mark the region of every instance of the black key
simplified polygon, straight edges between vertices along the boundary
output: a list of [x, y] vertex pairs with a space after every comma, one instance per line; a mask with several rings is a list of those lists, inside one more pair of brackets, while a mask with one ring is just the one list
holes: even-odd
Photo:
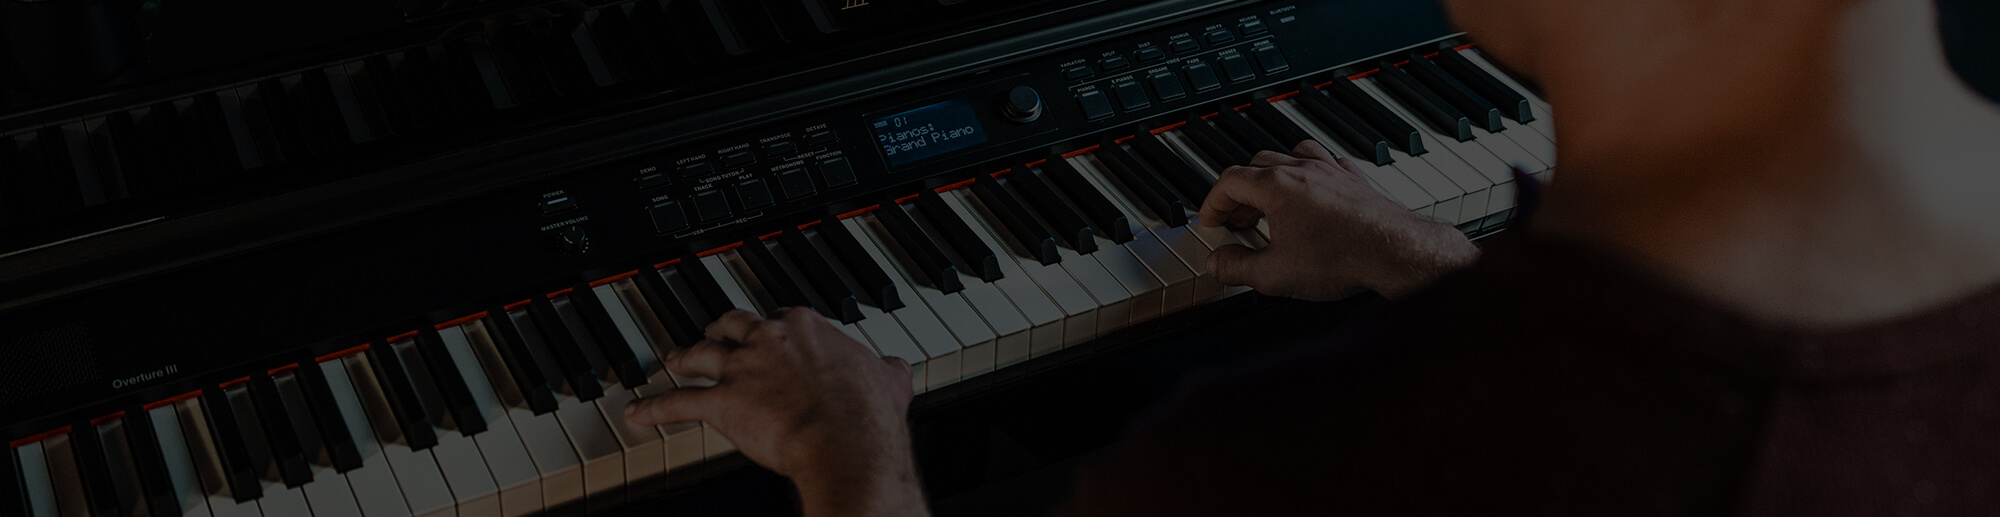
[[184, 120], [190, 116], [190, 112], [199, 113], [198, 119], [200, 123], [195, 134], [201, 141], [202, 151], [207, 154], [211, 166], [216, 168], [212, 174], [205, 176], [200, 172], [196, 173], [196, 178], [228, 176], [243, 169], [239, 160], [235, 142], [229, 131], [218, 96], [211, 92], [194, 96], [189, 107], [182, 112]]
[[[540, 21], [527, 24], [504, 27], [489, 37], [498, 51], [510, 56], [518, 69], [518, 75], [534, 100], [550, 99], [579, 93], [587, 84], [588, 74], [579, 70], [581, 63], [566, 57], [557, 52], [555, 46], [560, 44], [544, 32], [544, 36], [537, 36], [534, 29], [547, 28], [548, 21]], [[561, 23], [564, 18], [559, 18], [554, 22]]]
[[799, 230], [787, 228], [780, 236], [780, 244], [794, 264], [801, 269], [801, 274], [811, 282], [825, 304], [821, 309], [822, 314], [848, 324], [860, 321], [864, 318], [858, 308], [858, 300], [852, 291], [833, 268], [831, 262], [820, 253]]
[[623, 386], [627, 388], [635, 388], [647, 384], [645, 373], [632, 349], [627, 344], [624, 336], [617, 327], [608, 310], [588, 283], [579, 283], [572, 290], [569, 299], [580, 315], [612, 372], [618, 376]]
[[1294, 123], [1269, 102], [1253, 100], [1243, 113], [1257, 127], [1274, 139], [1279, 146], [1289, 150], [1295, 150], [1300, 143], [1312, 139], [1311, 135], [1302, 127]]
[[345, 146], [349, 142], [347, 129], [340, 116], [325, 74], [315, 71], [308, 71], [301, 74], [289, 75], [275, 79], [292, 116], [304, 154], [318, 154], [330, 152]]
[[364, 102], [374, 102], [385, 117], [387, 127], [395, 134], [405, 134], [413, 132], [422, 127], [413, 112], [412, 103], [423, 103], [423, 99], [410, 99], [405, 97], [414, 94], [419, 95], [423, 92], [408, 91], [400, 87], [400, 82], [386, 55], [376, 55], [346, 65], [351, 81], [356, 83], [357, 92], [365, 95]]
[[285, 161], [285, 156], [279, 146], [277, 133], [273, 127], [266, 100], [258, 84], [250, 84], [231, 89], [219, 90], [218, 95], [222, 102], [223, 113], [244, 168], [249, 169], [276, 164]]
[[1026, 208], [1002, 188], [997, 179], [983, 175], [978, 177], [972, 187], [974, 193], [989, 210], [1006, 228], [1017, 244], [1045, 265], [1053, 265], [1061, 261], [1057, 242], [1046, 228], [1033, 218]]
[[936, 231], [941, 235], [960, 261], [972, 269], [973, 273], [989, 284], [1005, 277], [999, 263], [999, 258], [971, 228], [968, 224], [955, 213], [935, 191], [925, 190], [919, 194], [915, 204]]
[[[1212, 119], [1218, 129], [1235, 141], [1252, 156], [1260, 152], [1267, 151], [1288, 155], [1292, 149], [1276, 139], [1253, 126], [1245, 119], [1243, 114], [1226, 105], [1218, 107], [1219, 113]], [[1233, 163], [1233, 165], [1249, 165], [1247, 161]]]
[[[1190, 114], [1183, 129], [1183, 134], [1193, 141], [1196, 145], [1209, 159], [1215, 162], [1211, 164], [1218, 173], [1229, 166], [1249, 164], [1251, 154], [1231, 140], [1207, 121], [1198, 116]], [[1217, 119], [1223, 114], [1217, 113]]]
[[234, 410], [225, 390], [218, 385], [211, 385], [203, 390], [202, 399], [214, 448], [222, 460], [224, 473], [234, 500], [239, 503], [250, 502], [262, 497], [260, 471], [254, 464]]
[[1141, 157], [1151, 164], [1153, 170], [1163, 177], [1179, 191], [1183, 199], [1188, 201], [1191, 208], [1198, 208], [1201, 203], [1206, 201], [1213, 184], [1205, 177], [1153, 135], [1142, 133], [1131, 141], [1132, 149]]
[[1090, 183], [1062, 156], [1050, 155], [1042, 168], [1043, 176], [1050, 180], [1100, 229], [1115, 243], [1122, 244], [1134, 240], [1131, 223], [1123, 212]]
[[1424, 155], [1427, 151], [1423, 145], [1421, 133], [1415, 128], [1358, 86], [1352, 80], [1337, 78], [1325, 88], [1324, 93], [1355, 112], [1373, 128], [1384, 135], [1390, 146], [1413, 156]]
[[956, 266], [938, 245], [929, 238], [905, 209], [893, 199], [887, 199], [876, 213], [878, 219], [888, 231], [890, 236], [914, 262], [919, 274], [935, 288], [947, 294], [955, 293], [964, 290]]
[[346, 128], [349, 141], [356, 144], [364, 143], [393, 136], [394, 131], [364, 64], [361, 61], [322, 68], [320, 72], [327, 79], [331, 94], [340, 117]]
[[705, 328], [726, 313], [738, 308], [722, 289], [720, 284], [701, 262], [699, 257], [692, 253], [683, 257], [676, 268], [683, 281], [687, 283], [708, 317], [707, 321], [702, 321], [701, 326]]
[[1521, 94], [1455, 50], [1446, 50], [1428, 59], [1456, 78], [1480, 97], [1487, 101], [1508, 117], [1525, 124], [1535, 120], [1529, 101]]
[[429, 371], [431, 380], [437, 385], [445, 405], [462, 435], [471, 436], [487, 430], [487, 422], [471, 393], [470, 389], [434, 327], [426, 325], [421, 327], [415, 341], [415, 345]]
[[313, 480], [312, 467], [301, 442], [299, 433], [293, 426], [274, 381], [269, 375], [258, 373], [251, 376], [248, 389], [273, 460], [276, 462], [282, 480], [287, 487], [298, 487]]
[[16, 450], [12, 447], [7, 447], [4, 465], [0, 465], [0, 515], [19, 516], [33, 515], [24, 481], [26, 477], [22, 471]]
[[[700, 9], [691, 2], [666, 0], [640, 0], [635, 2], [619, 5], [617, 9], [608, 9], [599, 28], [616, 41], [632, 65], [633, 72], [642, 77], [657, 79], [664, 77], [670, 80], [679, 79], [679, 73], [697, 65], [683, 41], [689, 36], [677, 28], [686, 11]], [[680, 12], [672, 15], [667, 12], [668, 6]], [[617, 11], [618, 15], [613, 15], [610, 11]]]
[[76, 184], [82, 201], [85, 206], [99, 205], [111, 199], [110, 186], [112, 176], [116, 166], [115, 160], [100, 160], [100, 155], [94, 152], [89, 132], [84, 121], [78, 120], [63, 124], [55, 132], [61, 135], [62, 147], [56, 151], [65, 154], [69, 172], [67, 180]]
[[425, 450], [438, 444], [433, 421], [421, 405], [416, 389], [395, 351], [386, 344], [378, 349], [372, 348], [365, 353], [373, 366], [373, 371], [407, 444], [414, 450]]
[[515, 384], [528, 406], [535, 415], [542, 415], [556, 410], [559, 405], [554, 393], [560, 387], [550, 382], [539, 366], [526, 340], [504, 307], [496, 307], [487, 311], [488, 317], [482, 320], [496, 349]]
[[581, 65], [587, 84], [597, 86], [609, 86], [628, 81], [633, 77], [630, 67], [619, 53], [618, 46], [620, 42], [610, 37], [602, 27], [608, 17], [619, 19], [617, 23], [622, 23], [623, 11], [615, 6], [583, 12], [575, 16], [574, 25], [557, 25], [564, 30], [555, 34], [558, 40], [555, 44], [566, 56]]
[[1020, 193], [1027, 206], [1054, 230], [1054, 234], [1079, 254], [1088, 254], [1096, 251], [1095, 231], [1081, 216], [1074, 211], [1039, 177], [1028, 167], [1023, 165], [1007, 177], [1007, 184], [1012, 186], [1014, 191]]
[[1461, 141], [1468, 141], [1474, 138], [1471, 129], [1471, 123], [1466, 115], [1402, 68], [1385, 59], [1380, 64], [1381, 68], [1375, 76], [1387, 91], [1434, 129]]
[[863, 292], [874, 299], [876, 306], [886, 312], [903, 308], [905, 304], [901, 301], [892, 279], [861, 246], [856, 236], [851, 233], [838, 218], [829, 216], [824, 218], [818, 228], [822, 237], [851, 275], [859, 284]]
[[131, 110], [112, 113], [106, 116], [106, 131], [111, 141], [115, 142], [116, 160], [119, 164], [127, 193], [132, 196], [140, 196], [158, 192], [170, 187], [171, 183], [159, 173], [158, 168], [165, 157], [162, 147], [162, 138], [152, 116], [152, 107], [141, 107]]
[[806, 294], [803, 288], [786, 273], [768, 247], [759, 238], [745, 239], [739, 250], [740, 256], [756, 278], [772, 298], [778, 307], [801, 307], [814, 308], [814, 304]]
[[[1366, 123], [1360, 115], [1321, 94], [1309, 84], [1302, 84], [1300, 93], [1294, 97], [1302, 111], [1332, 132], [1339, 145], [1345, 147], [1354, 155], [1373, 162], [1378, 166], [1391, 164], [1394, 158], [1389, 154], [1390, 141]], [[1277, 116], [1277, 122], [1289, 123], [1275, 109], [1267, 107], [1269, 114]]]
[[20, 190], [9, 189], [7, 196], [29, 216], [63, 213], [84, 206], [80, 190], [67, 169], [66, 151], [60, 143], [60, 134], [51, 127], [41, 131], [17, 133], [11, 141], [14, 154], [8, 162], [0, 165], [11, 179], [9, 183]]
[[304, 395], [311, 418], [314, 423], [319, 438], [337, 472], [344, 473], [362, 467], [362, 458], [357, 443], [349, 430], [319, 362], [309, 359], [298, 363], [294, 377]]
[[75, 461], [89, 505], [92, 516], [130, 516], [132, 509], [121, 504], [121, 498], [115, 487], [103, 444], [96, 426], [86, 419], [73, 425], [69, 436]]
[[691, 346], [703, 338], [703, 329], [681, 303], [659, 271], [648, 266], [642, 269], [640, 274], [635, 277], [635, 284], [653, 313], [667, 331], [676, 346], [684, 347]]
[[396, 122], [412, 130], [431, 128], [443, 124], [449, 102], [440, 98], [442, 93], [436, 79], [437, 71], [427, 52], [421, 48], [414, 48], [407, 51], [394, 52], [381, 56], [376, 77], [378, 84], [386, 91], [394, 94], [385, 96], [391, 105], [390, 112], [400, 117]]
[[151, 515], [162, 516], [180, 515], [182, 508], [150, 417], [144, 407], [134, 406], [125, 411], [123, 426], [129, 451], [140, 482], [141, 494], [147, 502]]
[[[1148, 172], [1141, 163], [1113, 138], [1106, 136], [1101, 141], [1096, 156], [1144, 205], [1169, 226], [1180, 227], [1188, 223], [1186, 205], [1181, 198]], [[1137, 140], [1150, 137], [1143, 135]]]
[[[476, 60], [469, 45], [470, 38], [459, 38], [425, 46], [421, 51], [430, 63], [430, 77], [436, 93], [433, 100], [442, 115], [461, 121], [479, 120], [488, 117], [501, 107], [512, 107], [514, 103], [504, 84], [498, 80], [498, 69], [493, 67], [490, 59]], [[494, 88], [489, 88], [488, 76], [493, 77]]]
[[509, 54], [485, 36], [471, 36], [461, 40], [475, 77], [478, 90], [484, 93], [484, 97], [490, 100], [489, 108], [500, 110], [509, 109], [533, 101], [519, 74], [518, 65]]
[[542, 336], [545, 345], [554, 357], [558, 368], [562, 372], [574, 395], [581, 401], [591, 401], [602, 396], [603, 392], [598, 374], [583, 352], [575, 338], [568, 330], [557, 309], [546, 297], [537, 295], [532, 298], [528, 308], [528, 312]]
[[1467, 115], [1471, 122], [1489, 132], [1499, 132], [1505, 129], [1501, 112], [1484, 98], [1435, 63], [1419, 54], [1412, 53], [1409, 62], [1402, 68], [1451, 105]]

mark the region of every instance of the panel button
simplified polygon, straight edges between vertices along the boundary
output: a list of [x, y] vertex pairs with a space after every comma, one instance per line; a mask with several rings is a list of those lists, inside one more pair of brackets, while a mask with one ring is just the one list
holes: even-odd
[[1184, 97], [1186, 92], [1177, 76], [1171, 72], [1159, 72], [1149, 76], [1148, 79], [1158, 97], [1163, 101], [1171, 101]]
[[1115, 114], [1108, 98], [1102, 91], [1091, 91], [1080, 95], [1078, 99], [1088, 120], [1092, 121], [1110, 117]]
[[564, 196], [546, 200], [540, 204], [545, 215], [560, 213], [576, 209], [578, 206], [573, 197]]
[[667, 201], [656, 204], [649, 208], [649, 215], [658, 233], [667, 234], [685, 229], [690, 225], [683, 210], [677, 201]]
[[1203, 92], [1221, 87], [1221, 83], [1213, 68], [1206, 63], [1194, 63], [1187, 66], [1185, 70], [1194, 89], [1198, 92]]
[[1170, 44], [1170, 48], [1177, 54], [1184, 54], [1200, 50], [1200, 44], [1196, 41], [1192, 39], [1173, 40]]
[[830, 188], [838, 188], [854, 184], [858, 181], [852, 166], [845, 157], [837, 157], [821, 161], [820, 166], [822, 175]]
[[764, 145], [761, 150], [763, 155], [767, 157], [779, 157], [797, 154], [798, 150], [797, 144], [789, 141], [779, 142]]
[[709, 222], [729, 216], [732, 212], [723, 193], [718, 190], [709, 190], [696, 195], [694, 199], [697, 215], [702, 222]]
[[778, 181], [787, 200], [794, 200], [814, 194], [816, 189], [809, 175], [805, 169], [792, 169], [779, 174]]
[[1226, 75], [1231, 82], [1242, 82], [1255, 78], [1255, 73], [1249, 61], [1243, 55], [1237, 54], [1221, 58], [1220, 63]]
[[1116, 56], [1104, 59], [1099, 62], [1099, 67], [1108, 72], [1114, 72], [1129, 67], [1129, 62], [1123, 56]]
[[1166, 59], [1166, 55], [1164, 51], [1156, 47], [1149, 47], [1135, 52], [1134, 55], [1137, 60], [1142, 63], [1149, 63]]
[[657, 172], [644, 175], [634, 180], [636, 187], [641, 190], [647, 190], [664, 186], [670, 184], [670, 177], [666, 174]]
[[1150, 101], [1144, 89], [1137, 82], [1125, 82], [1113, 86], [1114, 90], [1118, 97], [1122, 106], [1129, 112], [1150, 106]]
[[1288, 62], [1281, 52], [1275, 47], [1262, 47], [1253, 51], [1258, 61], [1267, 73], [1274, 73], [1285, 70], [1289, 68]]
[[1233, 41], [1234, 37], [1231, 33], [1225, 30], [1217, 30], [1206, 33], [1204, 37], [1206, 41], [1213, 45], [1225, 44]]
[[724, 168], [734, 168], [748, 165], [755, 162], [755, 156], [748, 151], [739, 151], [727, 155], [723, 158]]
[[764, 179], [752, 179], [741, 182], [737, 185], [738, 195], [746, 211], [753, 211], [771, 207], [776, 203]]
[[807, 144], [810, 146], [823, 146], [839, 142], [839, 135], [832, 131], [818, 131], [807, 135]]
[[678, 175], [685, 179], [700, 176], [705, 176], [713, 172], [715, 168], [709, 163], [704, 161], [681, 165], [677, 169]]
[[1240, 32], [1246, 36], [1253, 36], [1267, 32], [1267, 28], [1260, 20], [1253, 20], [1239, 24], [1238, 28]]
[[1087, 65], [1078, 65], [1064, 70], [1064, 75], [1067, 80], [1075, 80], [1087, 78], [1093, 75], [1092, 69]]

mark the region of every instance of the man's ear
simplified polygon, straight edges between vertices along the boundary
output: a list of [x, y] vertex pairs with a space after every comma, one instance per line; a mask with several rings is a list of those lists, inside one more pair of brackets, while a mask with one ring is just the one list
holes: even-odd
[[1938, 23], [1947, 57], [1959, 77], [1988, 100], [2000, 104], [2000, 3], [1992, 0], [1936, 0]]

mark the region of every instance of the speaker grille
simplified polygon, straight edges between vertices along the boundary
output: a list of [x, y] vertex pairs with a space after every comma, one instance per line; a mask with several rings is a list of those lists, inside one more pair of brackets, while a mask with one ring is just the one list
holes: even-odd
[[32, 334], [0, 339], [0, 405], [8, 405], [103, 378], [98, 363], [96, 351], [85, 328], [81, 325], [71, 324]]

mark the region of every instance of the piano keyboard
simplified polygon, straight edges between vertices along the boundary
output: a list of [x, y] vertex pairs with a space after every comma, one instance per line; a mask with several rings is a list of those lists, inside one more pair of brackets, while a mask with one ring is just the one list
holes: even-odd
[[356, 340], [354, 348], [289, 364], [15, 441], [0, 497], [0, 516], [359, 516], [520, 515], [614, 508], [671, 473], [732, 452], [730, 442], [699, 422], [648, 428], [625, 423], [622, 408], [630, 400], [714, 382], [666, 370], [659, 358], [701, 337], [703, 327], [725, 311], [739, 309], [767, 315], [780, 307], [810, 306], [853, 339], [913, 364], [912, 386], [921, 393], [984, 376], [1132, 327], [1243, 293], [1204, 274], [1207, 256], [1224, 245], [1266, 246], [1270, 229], [1202, 227], [1198, 209], [1220, 172], [1266, 150], [1284, 152], [1309, 139], [1360, 165], [1371, 186], [1415, 213], [1475, 233], [1493, 229], [1511, 212], [1515, 168], [1547, 181], [1556, 162], [1550, 107], [1474, 50], [1463, 47], [1391, 62], [1352, 76], [1307, 80], [1279, 96], [1206, 106], [1170, 117], [1172, 124], [1072, 141], [1069, 153], [1023, 157], [999, 171], [980, 170], [949, 186], [896, 193], [872, 207], [803, 224], [763, 228], [758, 237], [564, 289], [395, 335]]

